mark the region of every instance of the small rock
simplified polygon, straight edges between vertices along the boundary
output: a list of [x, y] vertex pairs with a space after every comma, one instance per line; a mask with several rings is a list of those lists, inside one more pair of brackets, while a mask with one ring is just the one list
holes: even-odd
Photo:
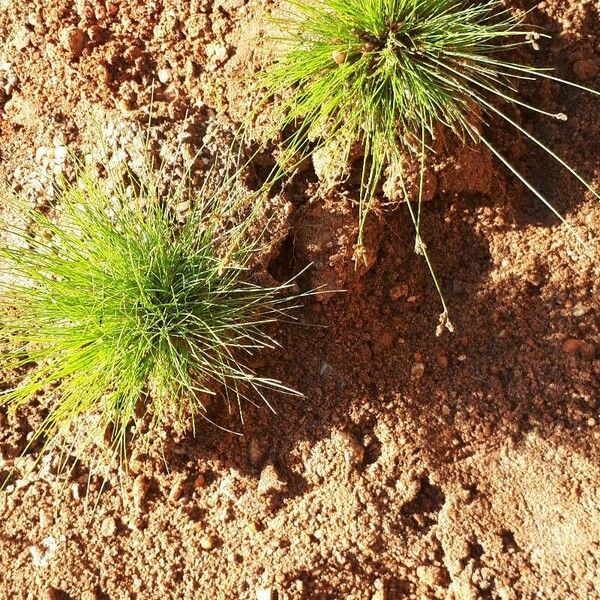
[[76, 27], [69, 27], [61, 32], [60, 37], [64, 48], [71, 53], [71, 58], [78, 58], [83, 49], [85, 41], [85, 35], [84, 31]]
[[11, 72], [6, 79], [6, 84], [3, 89], [5, 96], [10, 96], [15, 88], [19, 84], [19, 79], [17, 75]]
[[287, 484], [283, 479], [276, 468], [270, 461], [263, 469], [261, 473], [258, 485], [258, 493], [261, 495], [270, 495], [282, 492], [287, 488]]
[[600, 71], [600, 67], [598, 64], [598, 62], [593, 59], [588, 58], [576, 61], [573, 65], [573, 71], [575, 75], [579, 81], [587, 81], [594, 78], [598, 75]]
[[371, 600], [387, 600], [387, 595], [385, 589], [376, 589], [376, 590], [371, 597]]
[[12, 46], [17, 50], [23, 50], [29, 46], [31, 39], [31, 32], [26, 27], [22, 27], [22, 28], [18, 30], [15, 36], [12, 41]]
[[579, 302], [579, 303], [575, 304], [575, 305], [572, 310], [572, 315], [575, 317], [580, 317], [586, 315], [591, 309], [590, 307], [583, 304]]
[[264, 588], [256, 590], [256, 600], [273, 600], [274, 598], [272, 588]]
[[43, 23], [42, 16], [38, 13], [31, 13], [27, 16], [27, 20], [28, 24], [34, 27], [40, 27]]
[[105, 20], [106, 19], [107, 13], [105, 6], [102, 6], [102, 4], [100, 4], [95, 7], [94, 12], [94, 16], [96, 20], [100, 22]]
[[35, 566], [41, 566], [44, 561], [44, 557], [45, 549], [39, 545], [29, 546], [29, 551], [32, 558], [32, 561]]
[[169, 82], [171, 77], [170, 74], [169, 70], [165, 69], [160, 69], [157, 74], [158, 79], [161, 83], [165, 84]]
[[138, 510], [142, 508], [149, 488], [149, 483], [147, 477], [144, 475], [138, 475], [134, 481], [132, 491], [134, 505]]
[[199, 473], [201, 474], [198, 474], [194, 481], [194, 489], [198, 490], [204, 488], [206, 485], [206, 479], [203, 473]]
[[63, 163], [65, 160], [68, 154], [68, 149], [64, 146], [60, 146], [55, 148], [54, 153], [54, 158], [57, 163]]
[[216, 545], [217, 540], [214, 536], [208, 535], [204, 535], [200, 540], [200, 545], [203, 550], [209, 551], [213, 549]]
[[71, 495], [74, 500], [79, 500], [80, 498], [80, 493], [79, 484], [75, 482], [71, 486]]
[[347, 60], [348, 56], [346, 52], [340, 50], [336, 50], [332, 52], [332, 59], [339, 65], [340, 65], [344, 64]]
[[185, 489], [185, 477], [178, 477], [171, 487], [168, 498], [172, 502], [176, 502], [183, 496]]
[[425, 370], [425, 366], [422, 362], [418, 362], [414, 364], [413, 364], [411, 368], [411, 378], [416, 380], [420, 380], [424, 375]]
[[111, 517], [107, 517], [102, 521], [101, 528], [101, 535], [104, 537], [110, 537], [114, 536], [117, 530], [117, 524], [115, 519]]
[[48, 536], [42, 540], [42, 544], [37, 544], [28, 548], [32, 558], [33, 565], [37, 567], [46, 567], [55, 554], [58, 547], [58, 543], [54, 537]]
[[206, 51], [207, 57], [211, 59], [218, 64], [223, 62], [228, 56], [228, 51], [226, 47], [218, 44], [211, 43], [206, 46]]

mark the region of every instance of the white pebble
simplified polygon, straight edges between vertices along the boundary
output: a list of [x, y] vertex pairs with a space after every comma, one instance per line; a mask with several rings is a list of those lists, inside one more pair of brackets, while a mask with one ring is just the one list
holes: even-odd
[[157, 72], [158, 79], [159, 81], [164, 84], [169, 82], [170, 80], [170, 72], [166, 69], [162, 69]]

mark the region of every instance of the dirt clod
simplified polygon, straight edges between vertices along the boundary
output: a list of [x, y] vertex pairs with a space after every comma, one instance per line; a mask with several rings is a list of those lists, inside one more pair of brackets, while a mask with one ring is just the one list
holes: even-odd
[[596, 355], [596, 348], [595, 344], [578, 339], [569, 338], [563, 342], [562, 348], [564, 353], [574, 355], [578, 355], [589, 360], [593, 360]]
[[268, 463], [261, 472], [258, 484], [258, 493], [263, 496], [277, 494], [286, 490], [287, 484], [280, 474], [278, 470], [273, 463]]
[[79, 57], [83, 49], [85, 42], [85, 35], [84, 31], [76, 27], [71, 27], [62, 31], [60, 36], [64, 47], [70, 54], [71, 58], [74, 59]]

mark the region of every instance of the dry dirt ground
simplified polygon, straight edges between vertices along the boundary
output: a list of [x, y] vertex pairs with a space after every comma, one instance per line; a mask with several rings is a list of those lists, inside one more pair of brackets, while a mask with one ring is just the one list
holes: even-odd
[[[276, 414], [247, 405], [244, 424], [216, 409], [213, 419], [244, 432], [240, 437], [203, 425], [196, 437], [174, 438], [165, 431], [164, 454], [134, 452], [130, 473], [112, 471], [93, 511], [85, 497], [91, 460], [85, 456], [70, 475], [58, 473], [53, 455], [28, 474], [36, 453], [20, 457], [43, 406], [0, 417], [1, 471], [17, 468], [9, 486], [0, 493], [0, 597], [8, 599], [365, 599], [600, 599], [600, 285], [597, 238], [600, 231], [600, 205], [543, 154], [497, 123], [488, 134], [589, 240], [595, 258], [580, 255], [567, 229], [483, 151], [474, 148], [438, 166], [433, 201], [426, 205], [424, 233], [449, 303], [456, 334], [434, 337], [439, 305], [422, 260], [414, 254], [412, 229], [403, 206], [384, 210], [371, 221], [370, 270], [354, 276], [350, 259], [354, 230], [351, 186], [318, 200], [316, 174], [310, 168], [286, 194], [286, 230], [267, 269], [280, 279], [315, 261], [305, 286], [328, 280], [349, 292], [306, 303], [297, 326], [282, 327], [278, 335], [284, 350], [263, 357], [262, 370], [305, 393], [304, 399], [271, 398]], [[34, 202], [47, 202], [48, 181], [68, 169], [67, 151], [81, 151], [93, 121], [100, 123], [114, 160], [131, 160], [133, 125], [146, 122], [153, 80], [157, 80], [153, 130], [159, 143], [180, 137], [192, 153], [204, 143], [216, 146], [214, 131], [234, 131], [250, 102], [244, 78], [264, 61], [269, 0], [0, 0], [0, 180]], [[553, 35], [522, 57], [541, 66], [554, 66], [563, 77], [600, 89], [600, 24], [598, 3], [578, 0], [546, 0], [534, 7], [528, 19]], [[561, 123], [522, 111], [514, 115], [600, 188], [600, 101], [582, 92], [554, 84], [523, 84], [524, 96], [548, 110], [568, 113], [569, 121]]]

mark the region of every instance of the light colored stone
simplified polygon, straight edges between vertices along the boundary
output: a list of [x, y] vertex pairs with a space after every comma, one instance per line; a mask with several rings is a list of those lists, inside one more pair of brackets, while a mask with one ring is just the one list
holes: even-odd
[[101, 527], [101, 535], [104, 537], [110, 537], [114, 536], [117, 530], [117, 524], [114, 518], [110, 517], [106, 517], [102, 522]]
[[212, 550], [215, 546], [216, 544], [216, 540], [213, 536], [209, 535], [206, 535], [202, 537], [200, 541], [200, 545], [202, 549], [208, 551]]
[[171, 78], [171, 76], [169, 70], [165, 69], [160, 69], [157, 74], [158, 79], [161, 83], [165, 84], [169, 82]]

